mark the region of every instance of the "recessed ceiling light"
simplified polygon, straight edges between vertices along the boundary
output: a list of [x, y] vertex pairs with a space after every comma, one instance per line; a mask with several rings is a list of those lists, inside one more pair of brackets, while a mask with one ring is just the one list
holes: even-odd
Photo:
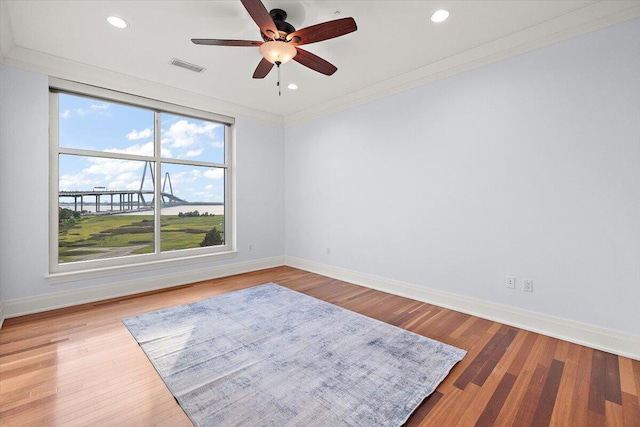
[[450, 13], [446, 10], [442, 9], [437, 11], [431, 16], [431, 20], [436, 23], [439, 23], [444, 21], [448, 18], [449, 14]]
[[123, 29], [128, 27], [129, 26], [127, 22], [123, 19], [119, 17], [115, 16], [107, 16], [107, 21], [112, 25], [117, 28]]
[[296, 90], [298, 89], [298, 85], [294, 83], [291, 83], [286, 87], [291, 90]]

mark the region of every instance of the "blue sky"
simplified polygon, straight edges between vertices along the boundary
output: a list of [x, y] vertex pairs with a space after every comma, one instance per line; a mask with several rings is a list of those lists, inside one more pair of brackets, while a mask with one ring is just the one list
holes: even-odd
[[[154, 148], [154, 116], [152, 111], [120, 104], [59, 93], [59, 145], [63, 147], [108, 152], [152, 156]], [[163, 113], [161, 117], [161, 145], [162, 157], [167, 158], [224, 163], [224, 125], [192, 118]], [[105, 187], [110, 190], [139, 190], [145, 165], [145, 161], [129, 161], [69, 155], [61, 155], [59, 162], [59, 190], [91, 190], [95, 187]], [[224, 202], [224, 174], [222, 169], [168, 164], [162, 163], [162, 178], [169, 173], [174, 195], [190, 202]], [[151, 189], [151, 177], [147, 169], [144, 189]]]

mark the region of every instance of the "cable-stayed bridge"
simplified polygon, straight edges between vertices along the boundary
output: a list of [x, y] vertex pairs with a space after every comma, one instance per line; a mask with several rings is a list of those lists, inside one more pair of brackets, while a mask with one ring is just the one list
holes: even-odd
[[[139, 189], [135, 190], [111, 190], [104, 187], [95, 187], [91, 190], [59, 191], [59, 200], [65, 198], [73, 198], [74, 211], [83, 211], [86, 204], [94, 203], [96, 213], [123, 212], [137, 210], [149, 210], [153, 208], [154, 204], [154, 191], [149, 189], [144, 189], [144, 183], [146, 175], [147, 166], [150, 172], [152, 184], [155, 186], [154, 172], [150, 162], [145, 162], [145, 165], [141, 180]], [[174, 195], [171, 180], [168, 171], [164, 177], [162, 188], [160, 194], [162, 201], [162, 206], [169, 206], [174, 205], [187, 204], [188, 202]], [[109, 201], [106, 202], [101, 199], [105, 196], [109, 197]], [[148, 202], [145, 195], [150, 196]], [[84, 200], [88, 197], [88, 202]]]

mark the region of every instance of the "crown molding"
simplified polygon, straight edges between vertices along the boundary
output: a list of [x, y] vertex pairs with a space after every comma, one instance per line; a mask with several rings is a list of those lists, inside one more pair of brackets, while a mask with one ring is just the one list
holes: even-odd
[[591, 5], [491, 42], [446, 58], [431, 64], [364, 88], [355, 91], [327, 102], [317, 104], [311, 108], [286, 116], [284, 122], [285, 128], [313, 120], [359, 105], [465, 72], [477, 68], [544, 47], [584, 34], [608, 27], [615, 24], [640, 17], [640, 1], [600, 1]]

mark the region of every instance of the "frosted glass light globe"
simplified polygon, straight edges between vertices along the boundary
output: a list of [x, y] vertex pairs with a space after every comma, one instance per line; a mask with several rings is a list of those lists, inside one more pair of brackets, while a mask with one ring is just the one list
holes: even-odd
[[262, 56], [271, 63], [277, 63], [284, 64], [291, 60], [298, 53], [295, 47], [283, 41], [270, 41], [262, 44], [259, 49]]

